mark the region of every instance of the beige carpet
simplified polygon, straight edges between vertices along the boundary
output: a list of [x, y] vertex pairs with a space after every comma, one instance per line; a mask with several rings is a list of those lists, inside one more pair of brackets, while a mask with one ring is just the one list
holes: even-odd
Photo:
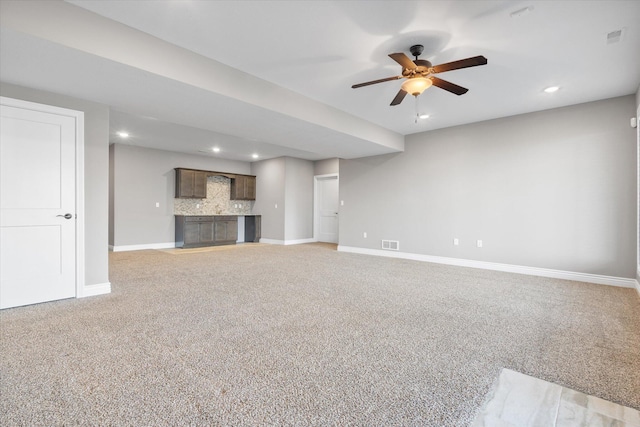
[[199, 425], [250, 426], [254, 425], [469, 426], [503, 367], [507, 368], [636, 409], [640, 408], [640, 304], [636, 290], [337, 252], [334, 246], [310, 244], [293, 246], [260, 245], [176, 255], [159, 251], [111, 253], [112, 295], [49, 303], [0, 311], [0, 425]]

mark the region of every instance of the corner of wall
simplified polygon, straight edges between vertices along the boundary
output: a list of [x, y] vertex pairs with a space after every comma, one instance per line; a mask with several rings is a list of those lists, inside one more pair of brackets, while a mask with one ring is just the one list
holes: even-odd
[[108, 243], [111, 248], [114, 244], [114, 217], [115, 213], [114, 204], [114, 190], [115, 182], [114, 178], [115, 164], [115, 144], [109, 144], [109, 177], [108, 181], [109, 189], [109, 198], [108, 231]]
[[637, 197], [636, 210], [637, 220], [636, 224], [637, 226], [636, 235], [637, 239], [636, 246], [636, 259], [637, 263], [636, 280], [636, 289], [640, 295], [640, 86], [639, 86], [636, 93], [636, 118], [638, 119], [636, 123], [636, 167], [637, 171], [636, 190]]

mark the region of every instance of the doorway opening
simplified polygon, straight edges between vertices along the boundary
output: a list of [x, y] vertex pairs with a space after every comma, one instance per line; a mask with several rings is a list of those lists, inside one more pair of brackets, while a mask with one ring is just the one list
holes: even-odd
[[319, 175], [314, 177], [314, 241], [322, 242], [338, 244], [338, 230], [339, 222], [338, 218], [339, 210], [339, 179], [338, 174], [329, 174], [325, 175]]

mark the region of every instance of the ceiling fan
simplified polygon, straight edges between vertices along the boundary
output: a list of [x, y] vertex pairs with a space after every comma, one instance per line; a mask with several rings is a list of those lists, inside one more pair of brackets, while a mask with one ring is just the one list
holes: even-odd
[[397, 94], [390, 104], [392, 106], [400, 104], [408, 93], [417, 96], [432, 85], [433, 85], [457, 95], [462, 95], [466, 93], [468, 89], [434, 76], [434, 74], [459, 69], [483, 65], [487, 65], [487, 59], [483, 56], [477, 56], [434, 66], [427, 60], [418, 59], [424, 49], [423, 45], [413, 45], [410, 49], [411, 54], [416, 58], [412, 60], [403, 53], [394, 53], [387, 55], [403, 67], [401, 75], [381, 79], [353, 85], [352, 88], [358, 88], [379, 83], [405, 78], [406, 80]]

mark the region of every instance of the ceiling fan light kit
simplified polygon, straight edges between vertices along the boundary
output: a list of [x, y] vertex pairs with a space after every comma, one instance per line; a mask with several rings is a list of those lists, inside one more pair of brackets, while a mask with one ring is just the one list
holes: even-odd
[[419, 95], [433, 84], [431, 80], [427, 78], [423, 77], [414, 77], [407, 80], [402, 84], [401, 88], [406, 92], [414, 96], [418, 96]]
[[467, 92], [468, 89], [434, 76], [434, 74], [465, 68], [483, 65], [487, 65], [487, 59], [483, 56], [477, 56], [434, 66], [429, 61], [418, 59], [424, 48], [422, 45], [413, 45], [410, 49], [411, 54], [416, 58], [412, 60], [403, 53], [396, 53], [388, 54], [391, 58], [403, 67], [401, 75], [376, 80], [353, 85], [353, 89], [384, 82], [401, 79], [407, 79], [402, 85], [400, 90], [390, 104], [392, 106], [400, 104], [404, 98], [409, 93], [416, 97], [433, 85], [457, 95], [461, 95]]

